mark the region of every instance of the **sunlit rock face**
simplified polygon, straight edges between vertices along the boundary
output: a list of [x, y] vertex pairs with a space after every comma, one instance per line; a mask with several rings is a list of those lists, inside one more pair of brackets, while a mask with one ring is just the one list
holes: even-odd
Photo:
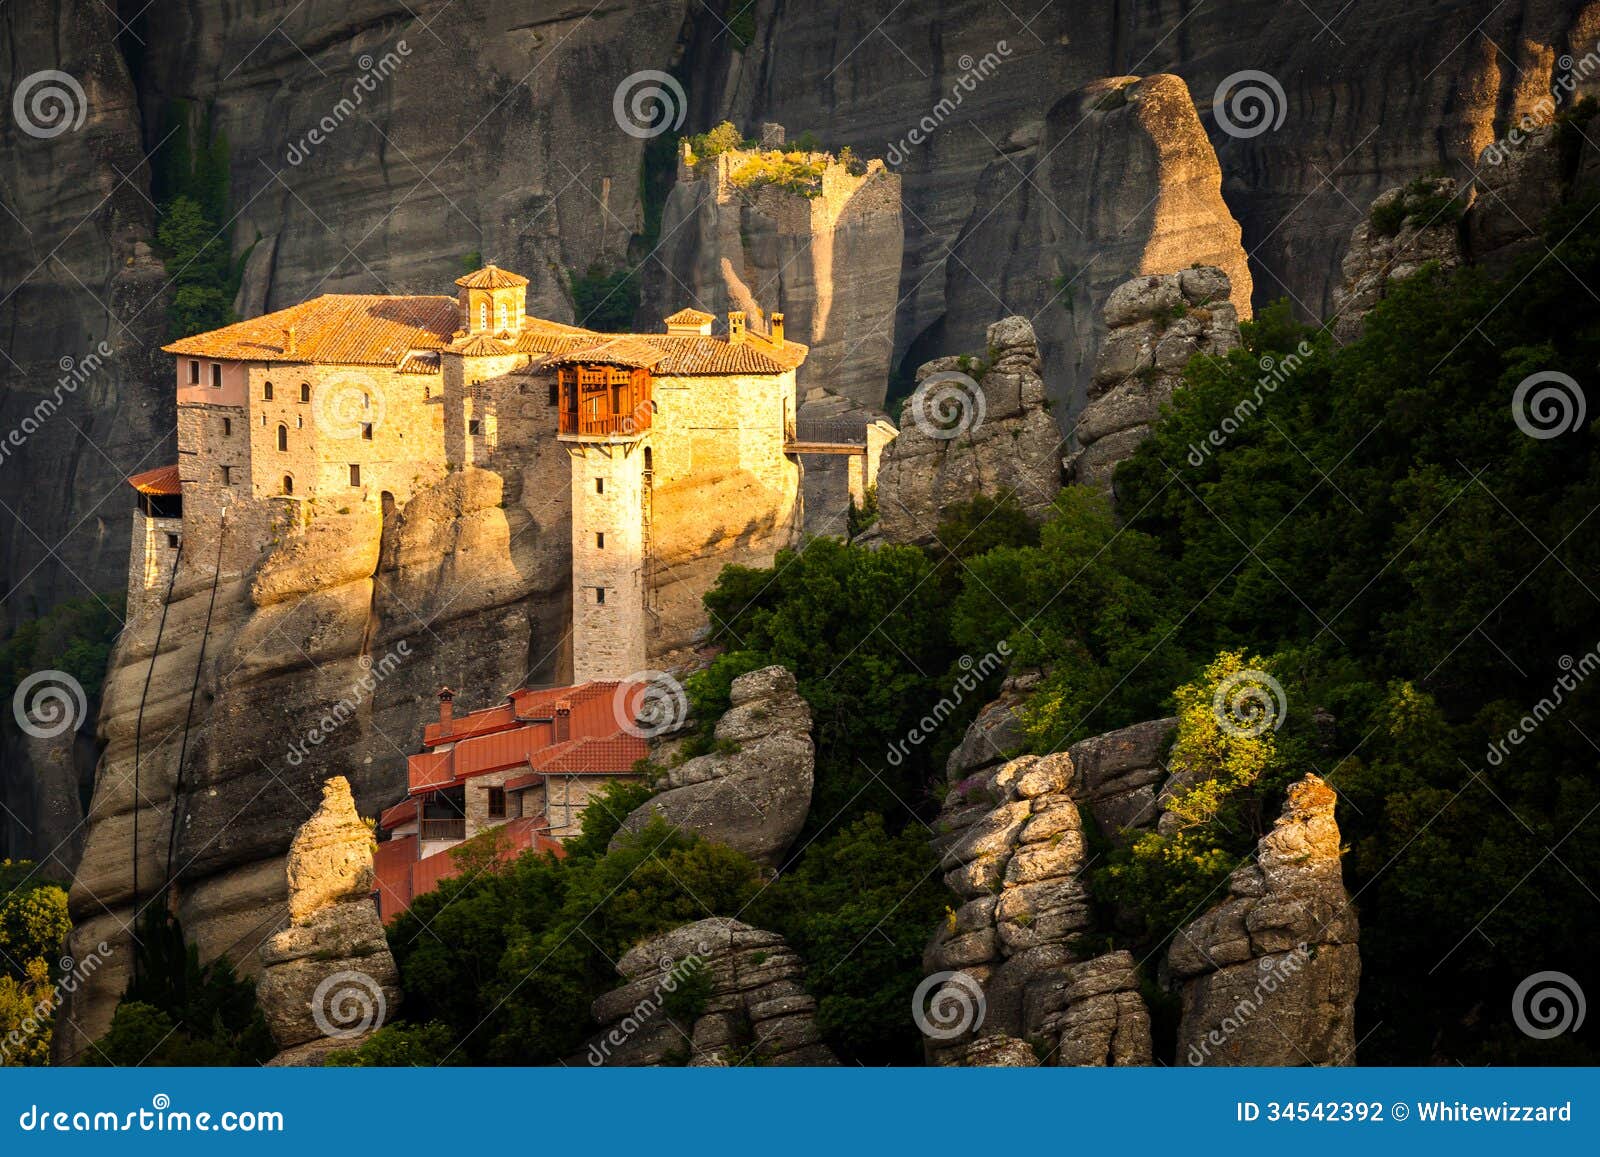
[[1168, 952], [1167, 967], [1182, 993], [1183, 1009], [1176, 1056], [1181, 1064], [1262, 1066], [1353, 1065], [1356, 1061], [1355, 1002], [1361, 972], [1357, 916], [1342, 880], [1340, 836], [1334, 815], [1336, 795], [1318, 776], [1310, 775], [1293, 785], [1281, 816], [1259, 843], [1254, 861], [1239, 868], [1229, 879], [1228, 898], [1177, 933]]
[[1047, 389], [1064, 423], [1084, 404], [1104, 327], [1100, 315], [1113, 290], [1135, 275], [1165, 273], [1197, 263], [1222, 268], [1229, 278], [1224, 296], [1244, 318], [1250, 314], [1251, 280], [1238, 225], [1224, 201], [1217, 157], [1183, 81], [1174, 75], [1101, 79], [1059, 100], [1045, 116], [1030, 147], [991, 162], [979, 178], [973, 218], [957, 240], [947, 279], [948, 312], [941, 335], [945, 341], [973, 344], [997, 294], [1013, 311], [1031, 319], [1039, 339]]

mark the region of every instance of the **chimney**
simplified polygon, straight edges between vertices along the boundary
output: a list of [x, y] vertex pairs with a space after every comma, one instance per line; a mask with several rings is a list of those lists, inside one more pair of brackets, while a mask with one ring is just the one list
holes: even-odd
[[452, 730], [454, 692], [445, 685], [438, 694], [439, 704], [439, 721], [442, 732], [447, 736]]
[[784, 314], [780, 312], [775, 312], [770, 315], [770, 340], [773, 346], [780, 349], [784, 346], [785, 339], [784, 322]]
[[570, 721], [571, 707], [568, 701], [563, 700], [556, 706], [554, 724], [555, 742], [563, 742], [570, 739]]
[[744, 311], [729, 311], [728, 316], [728, 341], [730, 345], [741, 345], [745, 336], [745, 323], [746, 319]]
[[285, 328], [283, 332], [284, 340], [284, 352], [288, 355], [296, 355], [297, 349], [296, 328], [292, 325]]

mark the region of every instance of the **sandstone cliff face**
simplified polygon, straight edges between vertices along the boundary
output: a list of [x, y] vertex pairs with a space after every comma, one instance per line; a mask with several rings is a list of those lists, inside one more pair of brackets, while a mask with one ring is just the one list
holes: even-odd
[[918, 369], [918, 388], [902, 408], [899, 436], [885, 449], [878, 473], [879, 533], [890, 542], [930, 543], [948, 506], [982, 495], [1011, 499], [1036, 518], [1042, 516], [1060, 488], [1062, 443], [1047, 403], [1034, 330], [1025, 318], [1010, 317], [991, 325], [987, 332], [987, 356], [940, 358]]
[[741, 675], [731, 686], [731, 706], [715, 726], [715, 740], [734, 747], [687, 760], [667, 771], [664, 790], [628, 816], [616, 837], [639, 830], [658, 814], [672, 826], [723, 843], [765, 864], [777, 865], [803, 826], [810, 807], [815, 761], [809, 705], [799, 696], [793, 674], [779, 665]]
[[297, 832], [286, 859], [289, 926], [268, 939], [259, 949], [263, 969], [257, 988], [258, 1002], [281, 1053], [268, 1064], [316, 1064], [335, 1049], [356, 1047], [395, 1013], [401, 998], [398, 973], [374, 900], [373, 837], [358, 815], [348, 782], [341, 776], [326, 781], [319, 810]]
[[1113, 290], [1134, 275], [1163, 273], [1198, 262], [1225, 270], [1221, 301], [1231, 300], [1242, 317], [1250, 316], [1251, 278], [1237, 224], [1221, 196], [1221, 169], [1183, 81], [1172, 74], [1099, 80], [1057, 101], [1027, 147], [993, 160], [979, 179], [972, 220], [957, 239], [947, 277], [943, 341], [971, 345], [998, 297], [1009, 311], [1031, 318], [1039, 336], [1048, 392], [1065, 417], [1082, 407], [1103, 329], [1099, 316]]
[[1113, 289], [1104, 307], [1105, 336], [1098, 350], [1087, 404], [1078, 417], [1073, 433], [1074, 449], [1067, 460], [1068, 477], [1081, 484], [1109, 490], [1116, 465], [1130, 457], [1181, 383], [1184, 368], [1194, 356], [1219, 357], [1240, 344], [1238, 313], [1229, 298], [1229, 276], [1218, 268], [1198, 265], [1172, 273], [1138, 277]]
[[[570, 664], [563, 647], [570, 579], [565, 455], [557, 447], [497, 471], [469, 468], [416, 495], [404, 510], [321, 510], [307, 526], [255, 525], [241, 509], [223, 530], [222, 573], [213, 594], [216, 542], [187, 544], [158, 648], [158, 615], [143, 616], [120, 640], [103, 694], [100, 728], [105, 747], [89, 812], [84, 852], [71, 895], [76, 941], [125, 944], [134, 908], [170, 903], [206, 959], [225, 954], [250, 972], [258, 945], [280, 922], [286, 895], [283, 856], [329, 775], [347, 773], [362, 813], [372, 815], [404, 794], [406, 753], [414, 750], [440, 684], [469, 687], [488, 704], [523, 683], [564, 679]], [[56, 1034], [65, 1057], [103, 1031], [127, 977], [117, 969], [131, 954], [121, 950], [72, 1000], [76, 1033]]]
[[[593, 1015], [606, 1028], [592, 1039], [581, 1059], [594, 1066], [685, 1064], [698, 1067], [752, 1064], [794, 1066], [835, 1065], [837, 1060], [822, 1041], [814, 1020], [816, 1001], [803, 987], [803, 963], [781, 936], [723, 917], [715, 917], [684, 926], [635, 946], [616, 964], [627, 983], [594, 1002]], [[689, 998], [690, 988], [699, 989], [699, 999]]]
[[1229, 898], [1177, 933], [1167, 955], [1168, 970], [1181, 987], [1183, 1006], [1177, 1054], [1181, 1064], [1250, 1066], [1345, 1065], [1355, 1064], [1354, 1004], [1361, 971], [1356, 914], [1342, 881], [1334, 792], [1316, 775], [1309, 775], [1290, 788], [1289, 800], [1272, 830], [1260, 841], [1254, 863], [1239, 868], [1229, 880]]
[[666, 200], [655, 258], [648, 266], [641, 313], [647, 325], [687, 305], [721, 316], [731, 309], [745, 310], [754, 326], [765, 328], [765, 313], [783, 311], [786, 335], [811, 347], [806, 362], [797, 375], [801, 390], [814, 383], [868, 406], [882, 406], [891, 365], [903, 237], [900, 178], [875, 159], [858, 173], [828, 157], [819, 192], [814, 198], [771, 185], [740, 189], [730, 178], [751, 154], [735, 150], [692, 166], [680, 162], [678, 180]]

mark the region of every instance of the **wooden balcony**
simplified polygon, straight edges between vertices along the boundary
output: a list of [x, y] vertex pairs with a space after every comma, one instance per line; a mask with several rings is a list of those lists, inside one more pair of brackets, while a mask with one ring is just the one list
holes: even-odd
[[560, 399], [559, 432], [561, 436], [580, 438], [626, 439], [636, 437], [650, 430], [654, 411], [652, 379], [648, 369], [579, 365], [563, 367], [557, 371]]
[[459, 841], [466, 839], [466, 822], [464, 818], [452, 819], [429, 819], [425, 818], [420, 821], [420, 835], [423, 842], [448, 840]]

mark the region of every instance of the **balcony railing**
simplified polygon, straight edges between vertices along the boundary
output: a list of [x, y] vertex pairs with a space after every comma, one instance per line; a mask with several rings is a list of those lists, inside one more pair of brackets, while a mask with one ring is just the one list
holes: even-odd
[[465, 819], [425, 819], [421, 819], [420, 832], [422, 841], [464, 840], [466, 836]]

